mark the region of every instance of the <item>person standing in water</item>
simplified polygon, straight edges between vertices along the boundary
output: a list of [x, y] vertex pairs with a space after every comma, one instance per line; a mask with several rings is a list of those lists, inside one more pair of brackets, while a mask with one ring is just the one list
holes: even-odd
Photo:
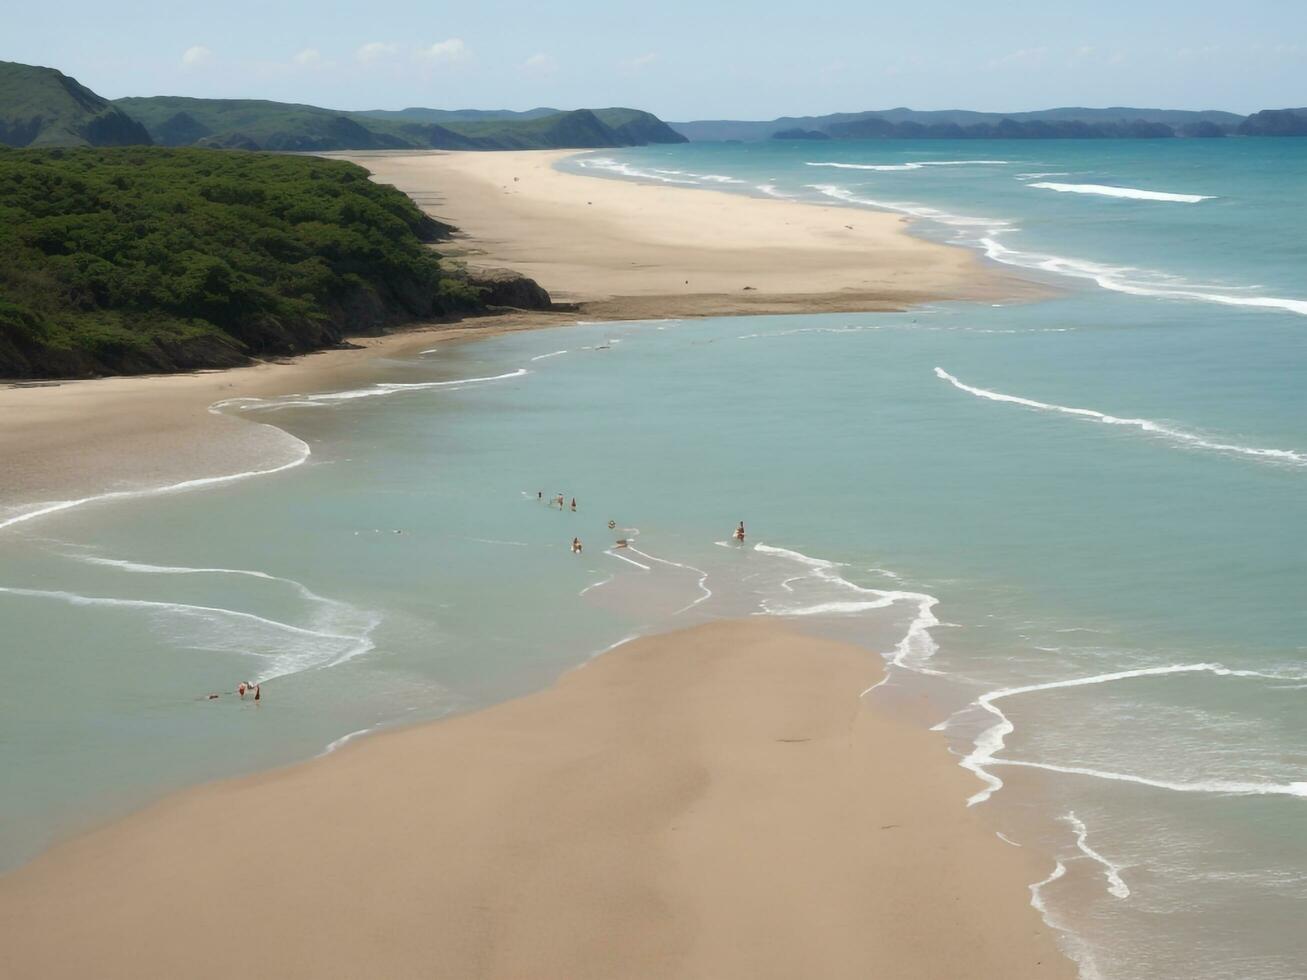
[[573, 496], [571, 503], [570, 508], [572, 512], [577, 512], [577, 501]]
[[745, 529], [744, 522], [740, 521], [734, 533], [734, 539], [742, 543], [745, 539]]
[[576, 554], [582, 554], [582, 545], [578, 537], [574, 537], [572, 544], [572, 552]]

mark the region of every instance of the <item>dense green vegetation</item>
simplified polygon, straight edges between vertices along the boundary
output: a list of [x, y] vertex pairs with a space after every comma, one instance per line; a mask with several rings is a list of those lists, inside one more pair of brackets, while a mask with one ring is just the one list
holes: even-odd
[[0, 148], [0, 377], [41, 377], [143, 372], [238, 364], [255, 354], [290, 354], [337, 343], [347, 333], [373, 332], [395, 323], [477, 308], [477, 291], [443, 271], [438, 256], [424, 245], [449, 230], [423, 214], [400, 191], [371, 182], [365, 170], [349, 163], [305, 157], [159, 148], [16, 150]]
[[651, 114], [631, 109], [576, 110], [572, 111], [537, 110], [521, 113], [414, 109], [352, 113], [304, 105], [255, 100], [200, 99], [164, 96], [120, 99], [114, 104], [145, 126], [156, 143], [169, 146], [196, 145], [234, 148], [301, 151], [420, 148], [459, 149], [509, 149], [609, 147], [657, 142], [681, 142], [685, 140]]
[[137, 145], [152, 142], [145, 129], [109, 102], [55, 69], [0, 61], [0, 143], [12, 146]]

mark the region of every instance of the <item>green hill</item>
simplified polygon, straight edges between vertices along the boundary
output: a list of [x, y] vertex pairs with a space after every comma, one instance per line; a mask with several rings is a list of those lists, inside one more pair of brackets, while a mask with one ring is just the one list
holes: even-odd
[[145, 126], [156, 143], [166, 146], [202, 145], [286, 151], [405, 148], [411, 145], [408, 141], [375, 130], [343, 113], [311, 106], [259, 100], [227, 100], [158, 96], [117, 100], [115, 105]]
[[348, 163], [303, 156], [221, 152], [195, 148], [0, 149], [0, 377], [50, 377], [161, 371], [240, 364], [252, 355], [297, 353], [337, 343], [346, 334], [377, 332], [393, 324], [481, 307], [478, 291], [443, 270], [438, 256], [424, 245], [449, 230], [422, 213], [402, 192], [370, 181], [366, 170]]
[[560, 109], [543, 107], [523, 111], [505, 110], [447, 110], [417, 107], [412, 107], [400, 110], [368, 110], [354, 113], [354, 115], [413, 122], [444, 123], [455, 121], [517, 120], [531, 119], [559, 113]]
[[653, 115], [633, 109], [572, 110], [532, 110], [528, 112], [410, 109], [396, 111], [345, 112], [306, 105], [254, 100], [197, 99], [167, 96], [119, 99], [116, 105], [143, 124], [157, 143], [170, 146], [193, 145], [288, 151], [427, 148], [471, 150], [610, 147], [658, 142], [683, 142], [682, 138]]
[[109, 102], [55, 69], [0, 61], [0, 143], [12, 146], [116, 146], [148, 144], [152, 141], [145, 129]]
[[670, 124], [672, 129], [694, 141], [786, 139], [794, 131], [821, 133], [834, 138], [1017, 138], [1219, 136], [1233, 133], [1245, 117], [1217, 110], [1196, 111], [1123, 107], [1094, 108], [1068, 107], [1009, 113], [980, 112], [968, 110], [942, 110], [920, 111], [901, 107], [885, 110], [800, 117], [783, 117], [768, 121], [709, 120]]

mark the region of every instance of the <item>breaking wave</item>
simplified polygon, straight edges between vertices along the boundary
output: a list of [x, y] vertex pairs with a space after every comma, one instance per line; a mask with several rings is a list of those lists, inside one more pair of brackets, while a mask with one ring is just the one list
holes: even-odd
[[1027, 186], [1060, 192], [1104, 196], [1117, 198], [1184, 203], [1195, 203], [1213, 199], [1214, 196], [1153, 191], [1127, 187], [1092, 184], [1073, 184], [1053, 182], [1034, 182]]
[[1298, 465], [1307, 465], [1307, 454], [1289, 450], [1253, 447], [1211, 440], [1195, 434], [1166, 426], [1148, 419], [1118, 417], [1090, 409], [1069, 407], [1002, 393], [966, 384], [940, 367], [934, 369], [937, 377], [958, 389], [984, 399], [1013, 404], [1040, 411], [1059, 413], [1112, 425], [1133, 427], [1168, 441], [1189, 447]]

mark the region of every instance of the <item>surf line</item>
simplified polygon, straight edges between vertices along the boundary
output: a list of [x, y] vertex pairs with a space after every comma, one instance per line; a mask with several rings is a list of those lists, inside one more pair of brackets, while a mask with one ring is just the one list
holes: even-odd
[[972, 751], [958, 764], [974, 774], [986, 785], [966, 801], [968, 807], [985, 802], [1004, 785], [1001, 779], [989, 771], [989, 767], [1003, 765], [1041, 769], [1047, 771], [1125, 782], [1178, 792], [1194, 792], [1236, 795], [1284, 795], [1307, 798], [1307, 782], [1277, 783], [1230, 780], [1207, 780], [1188, 783], [1087, 768], [997, 757], [1016, 726], [996, 704], [999, 700], [1042, 691], [1088, 686], [1136, 678], [1184, 673], [1208, 673], [1222, 677], [1255, 678], [1282, 680], [1287, 678], [1255, 671], [1232, 669], [1219, 664], [1202, 663], [1143, 668], [995, 690], [983, 695], [967, 707], [932, 729], [945, 730], [961, 713], [977, 707], [993, 716], [997, 721], [977, 736]]
[[781, 582], [781, 588], [790, 593], [794, 592], [791, 582], [811, 577], [849, 591], [874, 598], [859, 600], [822, 602], [803, 607], [775, 608], [764, 599], [760, 606], [766, 615], [791, 616], [855, 613], [889, 607], [898, 602], [916, 603], [917, 612], [904, 635], [891, 651], [881, 653], [890, 660], [887, 668], [881, 679], [861, 692], [859, 696], [865, 696], [889, 681], [888, 667], [899, 667], [918, 673], [936, 675], [941, 673], [925, 664], [939, 649], [929, 630], [940, 624], [933, 611], [939, 599], [926, 593], [865, 588], [847, 580], [837, 571], [839, 563], [811, 557], [795, 551], [758, 542], [753, 551], [788, 559], [806, 567], [808, 571], [787, 578]]
[[49, 515], [92, 503], [185, 491], [279, 473], [299, 466], [306, 462], [312, 453], [308, 444], [290, 435], [299, 445], [301, 456], [284, 464], [269, 468], [195, 479], [157, 487], [108, 492], [71, 500], [48, 503], [0, 521], [0, 530]]
[[711, 597], [713, 594], [706, 584], [708, 572], [699, 568], [681, 563], [656, 557], [628, 545], [628, 550], [649, 560], [699, 573], [698, 586], [702, 594], [690, 603], [672, 614], [676, 615], [685, 612]]
[[1252, 447], [1211, 441], [1194, 434], [1165, 426], [1147, 419], [1117, 417], [1091, 409], [1070, 407], [1035, 400], [969, 385], [938, 366], [933, 369], [936, 377], [965, 392], [987, 400], [1014, 404], [1031, 409], [1074, 416], [1112, 425], [1131, 426], [1163, 438], [1198, 448], [1258, 458], [1289, 462], [1299, 465], [1307, 465], [1307, 454], [1288, 450]]

